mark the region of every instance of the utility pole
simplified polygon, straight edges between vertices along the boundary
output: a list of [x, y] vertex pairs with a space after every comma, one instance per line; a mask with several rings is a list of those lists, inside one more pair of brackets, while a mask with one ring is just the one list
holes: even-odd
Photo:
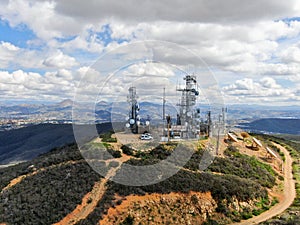
[[210, 137], [211, 137], [211, 128], [212, 124], [211, 115], [211, 111], [208, 111], [207, 126], [207, 136]]
[[217, 142], [216, 151], [216, 155], [220, 154], [219, 153], [220, 138], [220, 131], [221, 121], [221, 117], [223, 117], [223, 116], [221, 113], [219, 116], [218, 127]]
[[166, 101], [165, 90], [165, 86], [163, 89], [163, 115], [162, 116], [164, 122], [165, 120], [165, 107]]
[[170, 140], [170, 131], [171, 121], [171, 117], [169, 114], [166, 118], [167, 122], [167, 133], [168, 137], [167, 135], [168, 139], [168, 143]]

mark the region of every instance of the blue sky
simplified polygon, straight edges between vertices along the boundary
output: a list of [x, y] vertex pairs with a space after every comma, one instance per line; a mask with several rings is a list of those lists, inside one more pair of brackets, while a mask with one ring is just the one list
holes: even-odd
[[[267, 0], [263, 2], [255, 0], [250, 3], [237, 3], [233, 0], [221, 2], [214, 0], [208, 5], [201, 1], [191, 3], [191, 7], [184, 7], [178, 2], [163, 0], [159, 2], [137, 2], [133, 0], [117, 1], [72, 1], [48, 1], [18, 0], [16, 1], [1, 1], [0, 6], [0, 96], [7, 101], [60, 101], [67, 98], [72, 98], [82, 78], [85, 79], [89, 67], [94, 65], [105, 54], [137, 41], [156, 40], [174, 43], [190, 50], [203, 59], [211, 69], [228, 104], [241, 104], [246, 103], [268, 105], [300, 105], [300, 27], [300, 1], [293, 0], [281, 1]], [[136, 66], [129, 68], [130, 72], [138, 74], [154, 72], [166, 77], [173, 73], [166, 65], [151, 69], [149, 65], [142, 69]], [[175, 52], [168, 58], [176, 64], [188, 65], [189, 61], [179, 52]], [[126, 94], [126, 89], [121, 80], [116, 80], [111, 90]], [[135, 61], [144, 57], [138, 55], [139, 49], [129, 49], [131, 56]], [[152, 84], [162, 85], [156, 77]], [[97, 90], [97, 85], [92, 83], [90, 90]], [[106, 74], [99, 74], [101, 80], [105, 80]], [[268, 7], [268, 12], [260, 10]], [[169, 80], [177, 80], [174, 76]]]
[[28, 47], [27, 41], [35, 39], [36, 37], [32, 30], [28, 29], [28, 28], [25, 24], [21, 24], [15, 27], [11, 27], [9, 24], [9, 22], [4, 20], [0, 20], [0, 35], [1, 41], [8, 42], [9, 42], [19, 47], [24, 48]]

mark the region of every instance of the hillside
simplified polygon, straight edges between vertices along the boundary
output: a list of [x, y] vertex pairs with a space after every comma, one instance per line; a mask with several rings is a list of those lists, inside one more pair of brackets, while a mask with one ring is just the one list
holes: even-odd
[[[204, 172], [200, 172], [197, 166], [204, 151], [200, 148], [196, 151], [188, 164], [175, 175], [166, 180], [156, 184], [139, 187], [131, 187], [118, 184], [106, 179], [95, 173], [83, 159], [76, 145], [69, 145], [53, 150], [31, 161], [7, 168], [0, 169], [0, 211], [5, 213], [0, 214], [0, 222], [6, 222], [10, 224], [52, 224], [66, 219], [68, 224], [91, 224], [150, 224], [226, 224], [257, 215], [268, 209], [278, 201], [267, 193], [281, 183], [281, 178], [270, 166], [254, 158], [240, 153], [237, 147], [230, 146], [225, 152], [223, 157], [217, 158], [213, 164]], [[110, 171], [122, 170], [122, 163], [126, 161], [131, 164], [138, 165], [151, 164], [168, 156], [172, 150], [172, 146], [159, 145], [146, 154], [127, 152], [130, 156], [123, 154], [114, 154], [116, 158], [121, 156], [118, 167], [108, 165], [107, 169], [110, 176], [114, 176]], [[106, 143], [107, 146], [113, 147], [113, 143]], [[110, 151], [115, 151], [112, 147]], [[80, 219], [75, 218], [80, 215]]]
[[[52, 149], [56, 147], [61, 147], [67, 144], [75, 142], [72, 125], [66, 124], [40, 124], [19, 129], [7, 131], [0, 132], [0, 165], [10, 164], [11, 163], [29, 160], [34, 158], [43, 153], [47, 152]], [[98, 133], [105, 132], [111, 129], [111, 124], [107, 123], [97, 125]]]
[[276, 143], [278, 145], [283, 146], [289, 151], [293, 158], [293, 179], [295, 180], [296, 192], [296, 197], [294, 200], [293, 204], [290, 205], [285, 211], [274, 217], [264, 222], [260, 223], [260, 225], [296, 225], [300, 224], [300, 147], [298, 142], [299, 138], [299, 135], [298, 137], [294, 136], [289, 136], [288, 138], [292, 140], [288, 140], [284, 138], [280, 138], [272, 136], [263, 135], [259, 135], [260, 138]]

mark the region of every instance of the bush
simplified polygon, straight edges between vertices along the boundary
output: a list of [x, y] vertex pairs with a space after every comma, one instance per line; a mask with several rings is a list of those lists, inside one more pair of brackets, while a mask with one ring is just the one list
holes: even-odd
[[241, 153], [236, 152], [235, 148], [229, 148], [225, 152], [225, 154], [230, 156], [227, 158], [216, 158], [214, 162], [207, 169], [211, 171], [226, 174], [230, 174], [249, 179], [259, 182], [262, 186], [270, 188], [274, 186], [276, 181], [275, 177], [276, 175], [274, 171], [270, 165], [263, 163], [259, 161], [254, 157], [249, 156], [240, 154]]
[[209, 218], [208, 219], [207, 221], [202, 224], [204, 225], [216, 225], [220, 224], [216, 221]]
[[[75, 164], [68, 164], [46, 170], [25, 179], [13, 188], [9, 189], [5, 194], [1, 195], [0, 202], [0, 209], [2, 209], [0, 215], [0, 221], [5, 221], [11, 224], [52, 224], [61, 220], [62, 218], [73, 210], [87, 192], [91, 191], [95, 181], [99, 181], [99, 175], [91, 169], [91, 168], [87, 163], [79, 162]], [[30, 222], [23, 222], [30, 218]], [[85, 175], [89, 173], [89, 177]], [[7, 197], [8, 201], [4, 201]]]
[[99, 136], [102, 140], [104, 142], [117, 142], [117, 139], [115, 138], [110, 137], [113, 136], [111, 135], [115, 133], [112, 131], [105, 133], [99, 135]]
[[117, 138], [103, 138], [102, 140], [103, 142], [116, 143], [117, 142]]
[[127, 155], [134, 155], [134, 150], [128, 146], [126, 145], [122, 145], [121, 148], [123, 153]]
[[130, 216], [127, 216], [125, 220], [121, 223], [119, 224], [122, 225], [133, 225], [134, 223], [134, 218], [133, 217], [129, 215]]
[[114, 150], [110, 148], [107, 149], [107, 150], [114, 158], [118, 158], [122, 157], [121, 152], [118, 150]]
[[242, 212], [241, 217], [242, 215], [242, 219], [246, 220], [252, 218], [253, 216], [251, 212]]

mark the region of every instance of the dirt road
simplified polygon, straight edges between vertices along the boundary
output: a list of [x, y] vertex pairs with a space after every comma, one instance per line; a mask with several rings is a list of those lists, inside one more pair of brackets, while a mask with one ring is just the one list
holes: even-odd
[[289, 153], [285, 148], [280, 145], [273, 143], [276, 147], [280, 148], [280, 150], [284, 153], [286, 160], [284, 164], [284, 192], [283, 190], [284, 199], [276, 205], [269, 210], [259, 215], [248, 220], [242, 221], [238, 223], [234, 223], [231, 225], [244, 225], [259, 224], [259, 223], [267, 220], [281, 213], [287, 209], [293, 202], [295, 197], [296, 197], [295, 185], [295, 181], [293, 180], [292, 167], [292, 163], [293, 161]]
[[99, 201], [101, 200], [107, 189], [107, 188], [106, 184], [109, 179], [110, 178], [114, 176], [123, 163], [129, 159], [129, 157], [125, 155], [124, 155], [116, 160], [120, 163], [118, 167], [112, 168], [108, 171], [106, 177], [95, 183], [92, 190], [83, 197], [82, 200], [81, 204], [77, 205], [77, 206], [72, 212], [67, 215], [60, 221], [52, 225], [73, 225], [86, 218], [92, 212], [93, 212]]
[[64, 225], [75, 224], [79, 221], [86, 218], [94, 209], [97, 205], [98, 201], [101, 199], [104, 194], [106, 190], [106, 187], [107, 179], [104, 178], [100, 181], [95, 183], [95, 184], [91, 192], [87, 193], [83, 198], [81, 204], [77, 205], [77, 207], [70, 213], [57, 223], [53, 224], [56, 225]]

